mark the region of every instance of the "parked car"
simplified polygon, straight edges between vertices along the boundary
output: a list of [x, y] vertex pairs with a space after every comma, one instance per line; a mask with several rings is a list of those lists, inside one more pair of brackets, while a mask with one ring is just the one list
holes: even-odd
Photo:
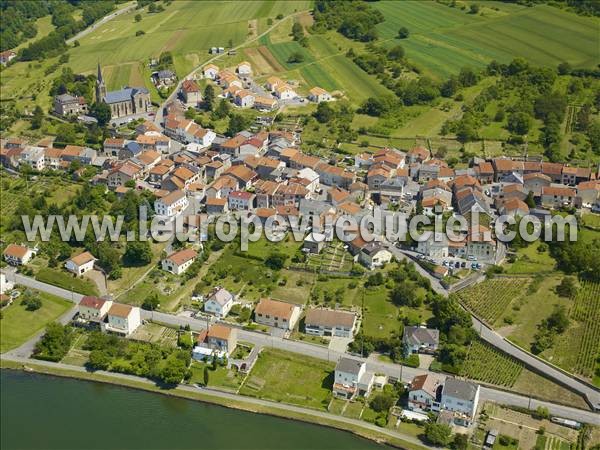
[[454, 267], [456, 268], [460, 268], [461, 265], [460, 262], [456, 261], [458, 262], [455, 262]]
[[461, 267], [462, 268], [466, 268], [466, 265], [467, 263], [463, 261], [463, 263], [462, 261], [460, 265]]
[[472, 255], [470, 255], [466, 258], [470, 261], [476, 261], [476, 257]]
[[476, 263], [472, 263], [471, 265], [471, 269], [476, 269], [477, 266]]

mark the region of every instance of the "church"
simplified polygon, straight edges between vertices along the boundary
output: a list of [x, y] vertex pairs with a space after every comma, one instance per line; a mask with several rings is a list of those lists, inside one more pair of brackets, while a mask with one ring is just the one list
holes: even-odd
[[151, 111], [151, 104], [149, 90], [143, 87], [128, 87], [115, 91], [107, 91], [101, 72], [100, 64], [98, 64], [97, 72], [96, 91], [96, 97], [97, 101], [102, 101], [111, 107], [111, 119], [121, 118], [123, 117], [145, 113]]

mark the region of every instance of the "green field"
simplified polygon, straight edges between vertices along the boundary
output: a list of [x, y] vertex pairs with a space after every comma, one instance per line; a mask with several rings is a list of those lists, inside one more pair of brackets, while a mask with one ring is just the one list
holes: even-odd
[[[81, 45], [70, 51], [73, 70], [80, 72], [92, 72], [99, 60], [104, 67], [125, 63], [146, 61], [152, 57], [158, 57], [163, 51], [171, 51], [177, 62], [178, 69], [188, 72], [196, 65], [209, 58], [208, 49], [213, 46], [227, 47], [231, 39], [234, 46], [241, 44], [248, 38], [249, 21], [256, 19], [273, 18], [279, 14], [287, 15], [309, 8], [309, 1], [274, 2], [266, 1], [232, 2], [202, 1], [178, 1], [165, 6], [165, 12], [150, 14], [144, 8], [141, 22], [135, 22], [133, 17], [141, 11], [124, 14], [100, 27], [80, 40]], [[136, 30], [142, 30], [146, 33], [141, 36], [135, 36]], [[114, 82], [109, 78], [109, 85]]]
[[333, 374], [334, 364], [324, 361], [278, 350], [266, 349], [261, 352], [258, 360], [240, 390], [240, 394], [256, 397], [318, 409], [326, 409], [330, 400], [333, 381]]
[[41, 330], [50, 322], [57, 319], [71, 307], [72, 303], [49, 294], [39, 292], [38, 295], [42, 302], [41, 308], [35, 311], [28, 311], [20, 303], [20, 298], [15, 299], [14, 303], [2, 309], [2, 318], [0, 322], [0, 353], [3, 353], [24, 343], [36, 333]]
[[496, 323], [503, 315], [508, 306], [524, 294], [530, 281], [528, 278], [502, 278], [491, 278], [460, 291], [458, 294], [460, 301], [471, 311], [477, 316], [490, 324]]
[[494, 348], [480, 340], [474, 340], [468, 350], [467, 357], [463, 364], [461, 375], [479, 381], [509, 388], [515, 384], [523, 369], [523, 365], [509, 356]]
[[59, 269], [54, 269], [46, 267], [39, 270], [35, 275], [36, 280], [56, 286], [82, 294], [87, 295], [98, 295], [97, 288], [93, 282], [85, 278], [80, 278]]
[[[555, 66], [565, 60], [576, 67], [594, 67], [598, 62], [598, 26], [597, 19], [581, 16], [553, 7], [542, 5], [529, 8], [489, 3], [485, 6], [497, 6], [502, 9], [499, 13], [474, 15], [457, 7], [453, 8], [434, 2], [407, 1], [403, 2], [383, 1], [372, 4], [384, 13], [386, 20], [377, 26], [381, 38], [401, 42], [407, 53], [407, 58], [424, 68], [432, 75], [443, 78], [465, 66], [482, 67], [493, 59], [506, 63], [519, 55], [538, 65]], [[407, 27], [411, 33], [409, 38], [401, 41], [395, 39], [401, 25]]]

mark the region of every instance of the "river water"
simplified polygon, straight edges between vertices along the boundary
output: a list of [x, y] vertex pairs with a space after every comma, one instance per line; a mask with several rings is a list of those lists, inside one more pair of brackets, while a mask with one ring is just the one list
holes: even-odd
[[0, 390], [1, 416], [0, 448], [4, 450], [23, 449], [48, 449], [67, 450], [71, 449], [142, 450], [165, 449], [172, 450], [187, 449], [234, 450], [341, 449], [380, 450], [386, 448], [375, 443], [338, 430], [176, 398], [110, 385], [2, 369]]

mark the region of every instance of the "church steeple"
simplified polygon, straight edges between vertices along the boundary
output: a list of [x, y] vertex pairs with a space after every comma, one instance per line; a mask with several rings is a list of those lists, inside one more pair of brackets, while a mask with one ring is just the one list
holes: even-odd
[[106, 94], [106, 87], [103, 79], [100, 64], [98, 61], [97, 70], [96, 92], [96, 101], [99, 102], [103, 100], [105, 98]]

